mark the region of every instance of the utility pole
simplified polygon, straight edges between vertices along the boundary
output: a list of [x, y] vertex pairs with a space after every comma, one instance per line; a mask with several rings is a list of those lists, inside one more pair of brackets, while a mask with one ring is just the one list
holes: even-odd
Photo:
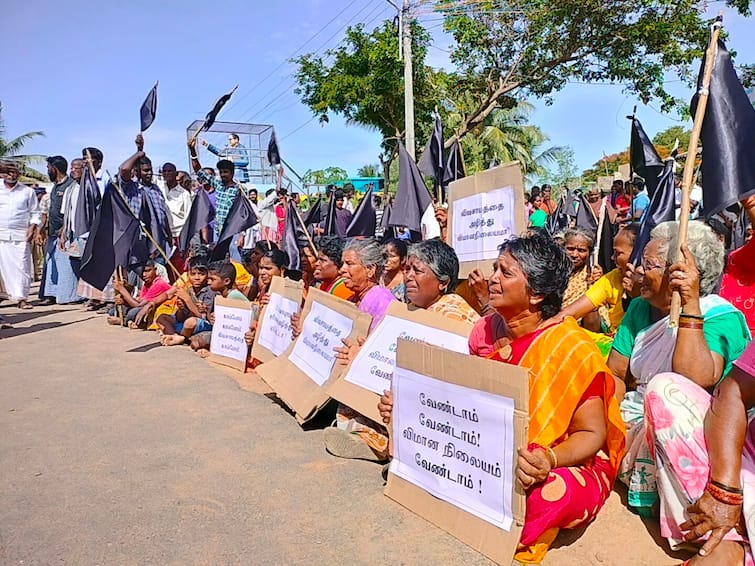
[[412, 53], [411, 20], [409, 0], [403, 0], [403, 8], [401, 12], [401, 24], [404, 66], [405, 100], [405, 131], [406, 149], [413, 160], [415, 156], [414, 102], [413, 91], [413, 76]]

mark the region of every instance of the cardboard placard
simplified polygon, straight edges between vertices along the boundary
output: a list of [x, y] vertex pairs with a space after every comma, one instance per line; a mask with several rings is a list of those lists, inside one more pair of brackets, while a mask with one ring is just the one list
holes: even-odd
[[[526, 445], [528, 424], [529, 382], [527, 369], [499, 362], [456, 353], [426, 344], [400, 340], [397, 353], [397, 365], [394, 383], [394, 409], [392, 425], [394, 452], [385, 494], [499, 564], [510, 564], [518, 546], [525, 518], [525, 492], [515, 481], [516, 447]], [[501, 428], [500, 404], [509, 409], [509, 424]], [[412, 416], [418, 420], [417, 430], [401, 427], [412, 422]], [[496, 502], [503, 500], [503, 506], [498, 510]]]
[[252, 357], [264, 363], [270, 361], [285, 352], [293, 341], [290, 321], [291, 315], [300, 311], [303, 293], [303, 283], [299, 281], [293, 281], [276, 275], [272, 280], [269, 291], [270, 299], [268, 303], [261, 312], [252, 349]]
[[[341, 338], [348, 338], [353, 341], [358, 337], [367, 336], [371, 322], [371, 316], [358, 310], [353, 304], [314, 288], [310, 288], [302, 313], [302, 332], [282, 355], [257, 367], [255, 371], [275, 392], [282, 401], [294, 411], [298, 422], [303, 423], [311, 419], [330, 400], [326, 386], [346, 368], [335, 360], [333, 348], [341, 345]], [[348, 333], [341, 331], [346, 320], [350, 328]]]
[[624, 181], [630, 180], [631, 169], [629, 163], [620, 165], [619, 164], [618, 171], [613, 178]]
[[253, 313], [252, 304], [246, 301], [228, 299], [216, 295], [214, 302], [214, 314], [215, 320], [212, 330], [209, 359], [214, 362], [234, 368], [244, 373], [246, 367], [248, 348], [244, 338], [245, 333], [249, 330]]
[[479, 269], [484, 273], [489, 273], [491, 261], [498, 257], [498, 246], [507, 239], [520, 234], [526, 230], [527, 222], [525, 211], [524, 188], [521, 166], [517, 160], [498, 167], [492, 168], [454, 182], [449, 185], [449, 202], [447, 236], [447, 242], [456, 252], [459, 258], [460, 266], [459, 278], [466, 278], [473, 269]]
[[327, 390], [329, 395], [376, 422], [382, 422], [376, 405], [384, 389], [389, 389], [396, 360], [396, 346], [399, 338], [431, 343], [457, 352], [468, 353], [468, 338], [472, 328], [472, 323], [448, 319], [439, 313], [416, 308], [396, 301], [391, 303], [383, 320], [370, 334], [354, 360], [340, 376], [333, 380]]

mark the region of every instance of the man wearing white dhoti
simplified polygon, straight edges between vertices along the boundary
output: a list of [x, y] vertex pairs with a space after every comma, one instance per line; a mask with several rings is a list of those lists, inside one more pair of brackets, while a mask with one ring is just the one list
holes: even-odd
[[24, 309], [32, 308], [27, 302], [32, 277], [31, 252], [30, 242], [36, 236], [40, 221], [40, 217], [36, 195], [31, 188], [18, 182], [20, 172], [17, 165], [12, 162], [0, 163], [0, 173], [5, 174], [0, 190], [0, 284], [11, 299], [18, 302], [18, 307]]

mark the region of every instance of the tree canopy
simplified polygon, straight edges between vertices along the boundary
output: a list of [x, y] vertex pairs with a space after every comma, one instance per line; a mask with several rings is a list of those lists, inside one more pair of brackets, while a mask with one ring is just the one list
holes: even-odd
[[0, 102], [0, 160], [10, 160], [15, 162], [22, 167], [22, 182], [26, 178], [34, 180], [46, 180], [47, 176], [43, 173], [30, 166], [31, 163], [43, 161], [45, 156], [37, 155], [27, 155], [21, 153], [26, 143], [40, 136], [44, 136], [44, 132], [40, 131], [34, 131], [25, 133], [11, 139], [6, 139], [6, 130], [2, 114], [3, 108]]

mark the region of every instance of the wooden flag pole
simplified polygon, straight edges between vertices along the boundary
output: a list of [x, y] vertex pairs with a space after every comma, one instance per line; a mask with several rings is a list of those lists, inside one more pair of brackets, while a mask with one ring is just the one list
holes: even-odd
[[[601, 239], [601, 234], [604, 227], [604, 223], [606, 214], [606, 202], [605, 198], [601, 198], [601, 207], [599, 211], [598, 226], [596, 236], [596, 243], [594, 248], [593, 257], [593, 265], [597, 265], [600, 251]], [[592, 207], [590, 207], [591, 211], [592, 213]]]
[[293, 207], [298, 220], [301, 225], [306, 236], [309, 244], [316, 258], [318, 252], [317, 248], [314, 243], [314, 242], [309, 233], [302, 217], [295, 203]]
[[[674, 261], [681, 261], [681, 246], [686, 245], [691, 205], [690, 200], [690, 192], [695, 168], [694, 163], [707, 104], [712, 73], [717, 51], [717, 45], [722, 23], [723, 12], [720, 12], [712, 27], [711, 39], [707, 48], [702, 84], [698, 92], [699, 96], [695, 113], [693, 127], [690, 138], [688, 152], [688, 157], [685, 162], [682, 180], [682, 195], [677, 246], [675, 252]], [[669, 327], [677, 327], [681, 310], [681, 294], [675, 291], [672, 296], [670, 314]]]
[[[124, 309], [123, 305], [119, 305], [118, 308], [119, 317], [121, 326], [124, 326]], [[122, 284], [123, 282], [123, 275], [122, 266], [118, 265], [116, 270], [118, 282]]]
[[632, 159], [632, 142], [633, 136], [631, 135], [632, 129], [634, 126], [634, 122], [636, 119], [636, 115], [637, 107], [638, 106], [634, 105], [633, 110], [632, 117], [631, 115], [632, 125], [630, 128], [630, 148], [629, 157], [630, 175], [630, 179], [629, 177], [630, 182], [633, 180], [634, 174]]

